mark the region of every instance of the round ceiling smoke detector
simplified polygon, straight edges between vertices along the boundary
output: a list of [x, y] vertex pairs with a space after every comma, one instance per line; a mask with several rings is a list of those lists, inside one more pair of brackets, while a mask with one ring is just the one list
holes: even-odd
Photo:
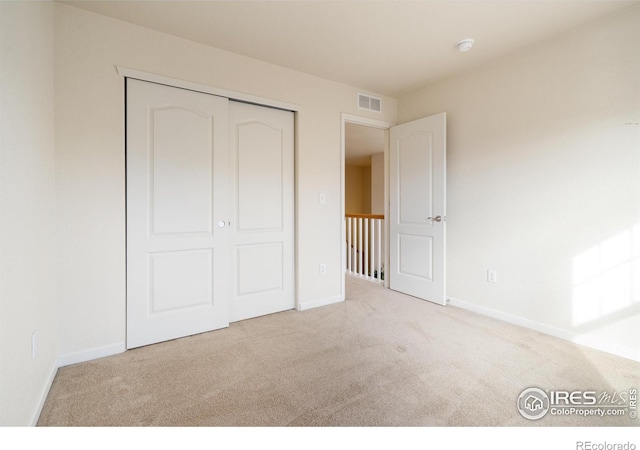
[[471, 49], [474, 44], [474, 39], [465, 39], [463, 40], [462, 40], [456, 44], [456, 48], [461, 52], [466, 52]]

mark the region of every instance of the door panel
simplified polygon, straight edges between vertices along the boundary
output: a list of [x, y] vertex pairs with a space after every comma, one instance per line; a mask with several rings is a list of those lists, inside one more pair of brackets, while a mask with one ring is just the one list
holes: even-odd
[[[445, 282], [446, 194], [446, 115], [442, 113], [391, 128], [390, 145], [390, 287], [395, 290], [443, 305], [446, 304]], [[439, 216], [440, 220], [433, 220]]]
[[131, 348], [229, 326], [229, 229], [213, 227], [219, 221], [227, 222], [229, 216], [227, 172], [228, 168], [228, 99], [136, 80], [127, 79], [127, 347]]
[[[433, 209], [433, 195], [432, 154], [433, 150], [432, 135], [425, 133], [416, 133], [400, 140], [397, 147], [397, 153], [398, 173], [402, 175], [398, 177], [399, 187], [399, 220], [401, 224], [419, 224], [424, 223], [425, 217], [430, 217]], [[420, 195], [413, 195], [413, 193], [420, 193]]]
[[[237, 288], [238, 295], [242, 296], [252, 294], [259, 294], [274, 290], [282, 293], [283, 285], [283, 246], [281, 241], [276, 243], [254, 244], [237, 246], [236, 251], [238, 279]], [[270, 264], [264, 264], [266, 260]]]
[[149, 254], [150, 282], [150, 315], [166, 312], [203, 306], [209, 306], [213, 304], [212, 290], [213, 254], [211, 249], [185, 251], [157, 252]]
[[[237, 206], [238, 230], [242, 232], [249, 231], [255, 231], [282, 230], [283, 210], [284, 156], [282, 128], [272, 128], [268, 123], [260, 122], [237, 123], [235, 129], [236, 137], [237, 165]], [[243, 109], [259, 107], [250, 106]]]
[[294, 308], [294, 259], [293, 124], [294, 118], [291, 112], [234, 102], [230, 102], [230, 127], [231, 155], [235, 203], [232, 207], [233, 250], [234, 279], [231, 308], [231, 322]]
[[149, 113], [151, 137], [150, 144], [150, 197], [152, 201], [151, 214], [152, 231], [154, 235], [173, 233], [200, 233], [211, 234], [211, 225], [213, 182], [212, 173], [214, 150], [211, 142], [214, 124], [211, 117], [197, 110], [174, 106], [159, 108], [152, 108]]
[[429, 236], [418, 236], [414, 235], [398, 234], [398, 251], [402, 256], [399, 261], [398, 273], [405, 276], [415, 277], [429, 281], [433, 281], [433, 238]]

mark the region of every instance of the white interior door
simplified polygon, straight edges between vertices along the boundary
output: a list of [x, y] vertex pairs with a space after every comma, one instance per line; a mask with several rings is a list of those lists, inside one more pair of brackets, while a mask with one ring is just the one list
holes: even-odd
[[390, 288], [414, 296], [442, 305], [446, 305], [445, 280], [446, 192], [446, 114], [442, 113], [391, 128], [390, 141]]
[[293, 134], [294, 116], [292, 112], [235, 102], [230, 102], [230, 140], [233, 182], [232, 226], [233, 234], [232, 255], [234, 271], [233, 276], [231, 311], [231, 322], [295, 308], [294, 283], [294, 146]]
[[228, 99], [157, 84], [127, 79], [127, 147], [126, 151], [127, 189], [127, 347], [131, 348], [229, 326], [229, 229], [226, 225], [229, 220], [228, 152]]

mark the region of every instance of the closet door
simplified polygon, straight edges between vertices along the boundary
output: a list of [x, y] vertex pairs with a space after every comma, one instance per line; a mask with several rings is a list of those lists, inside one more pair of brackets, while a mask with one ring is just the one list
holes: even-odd
[[229, 280], [232, 275], [230, 268], [229, 185], [228, 99], [162, 85], [127, 79], [127, 130], [126, 165], [127, 187], [127, 347], [131, 348], [225, 327], [229, 324]]
[[233, 262], [233, 282], [230, 321], [236, 321], [295, 308], [294, 281], [294, 118], [293, 112], [240, 103], [231, 101], [230, 106], [230, 140], [233, 182], [231, 226], [233, 230], [232, 258]]

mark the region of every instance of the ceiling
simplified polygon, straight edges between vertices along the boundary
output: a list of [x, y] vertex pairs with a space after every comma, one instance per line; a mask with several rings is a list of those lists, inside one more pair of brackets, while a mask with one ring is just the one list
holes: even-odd
[[[254, 1], [122, 0], [83, 0], [64, 3], [138, 25], [331, 80], [354, 86], [372, 93], [398, 97], [442, 79], [492, 61], [640, 3], [636, 1], [597, 0], [497, 1], [472, 0], [373, 1], [269, 0]], [[346, 124], [346, 164], [370, 166], [370, 155], [384, 150], [384, 131], [355, 124]], [[464, 38], [474, 38], [476, 43], [473, 49], [466, 53], [457, 52], [455, 44]]]
[[[398, 97], [447, 77], [544, 41], [640, 2], [607, 0], [489, 1], [429, 1], [270, 1], [166, 1], [120, 1], [87, 0], [62, 2], [81, 8], [166, 33], [317, 76], [357, 87], [372, 93]], [[459, 53], [454, 45], [464, 38], [475, 38], [476, 46], [467, 53]]]

